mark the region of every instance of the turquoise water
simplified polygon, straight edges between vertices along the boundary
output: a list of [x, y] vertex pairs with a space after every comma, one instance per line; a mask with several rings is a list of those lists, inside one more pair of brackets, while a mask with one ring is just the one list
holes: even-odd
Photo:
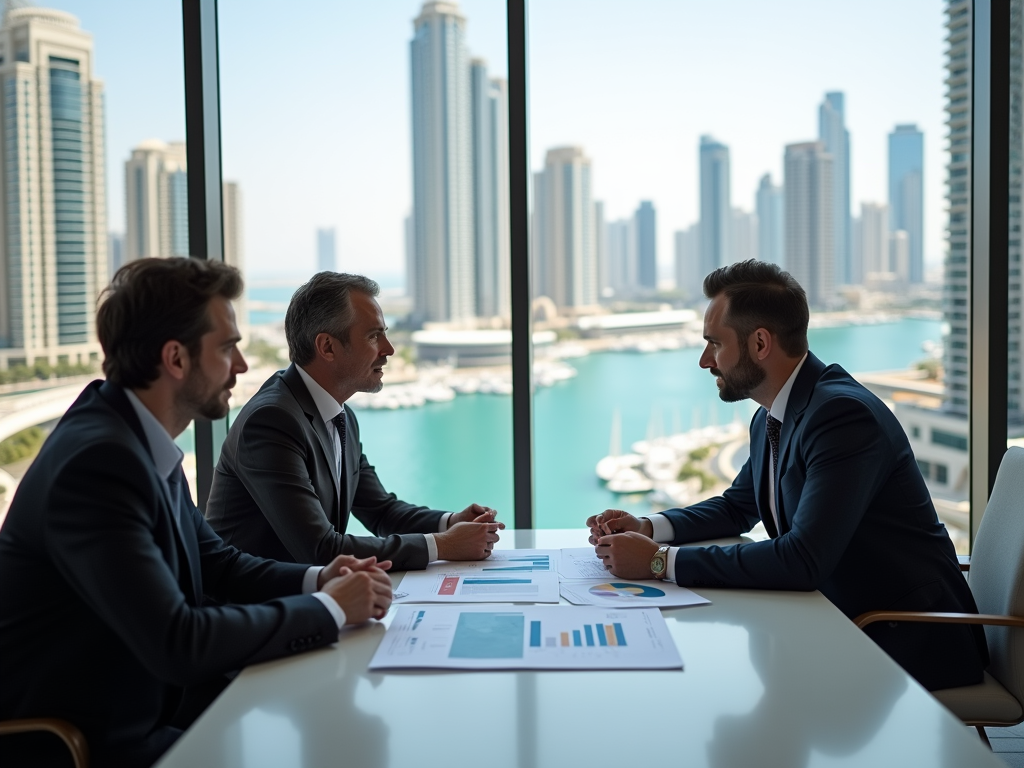
[[[698, 367], [699, 348], [649, 354], [603, 353], [569, 361], [580, 373], [575, 379], [537, 391], [535, 398], [535, 526], [543, 528], [577, 527], [591, 514], [611, 506], [644, 513], [650, 509], [642, 497], [619, 496], [606, 490], [593, 473], [597, 461], [608, 453], [613, 409], [620, 409], [623, 448], [645, 437], [652, 414], [664, 433], [689, 428], [697, 417], [702, 425], [729, 422], [735, 414], [746, 421], [755, 409], [749, 402], [728, 405], [719, 401], [712, 376]], [[460, 395], [454, 401], [407, 410], [359, 412], [364, 452], [375, 465], [386, 487], [408, 501], [456, 511], [473, 501], [497, 508], [508, 524], [512, 517], [511, 398], [491, 395]], [[811, 330], [811, 349], [826, 362], [837, 362], [853, 373], [904, 368], [923, 357], [922, 342], [941, 340], [940, 322], [909, 319], [890, 324]]]
[[[579, 527], [589, 515], [612, 506], [643, 514], [651, 509], [642, 496], [622, 496], [609, 492], [595, 476], [595, 464], [608, 453], [613, 409], [621, 411], [622, 449], [645, 437], [652, 420], [665, 434], [699, 425], [727, 423], [737, 416], [746, 422], [756, 408], [749, 402], [730, 404], [720, 402], [712, 376], [698, 367], [700, 348], [645, 354], [607, 352], [568, 361], [580, 372], [574, 379], [537, 391], [534, 402], [535, 468], [535, 526], [541, 528]], [[461, 395], [449, 402], [402, 410], [358, 410], [363, 448], [386, 487], [403, 499], [441, 509], [460, 510], [473, 501], [496, 508], [509, 525], [513, 515], [511, 397], [490, 395]], [[810, 330], [810, 349], [826, 363], [837, 362], [853, 373], [906, 368], [924, 357], [922, 343], [941, 341], [941, 322], [906, 318], [896, 323]], [[191, 427], [178, 441], [184, 450], [192, 450]]]

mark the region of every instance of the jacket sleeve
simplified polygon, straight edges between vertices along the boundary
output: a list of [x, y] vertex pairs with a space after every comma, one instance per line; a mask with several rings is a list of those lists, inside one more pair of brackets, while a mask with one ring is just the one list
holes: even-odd
[[423, 536], [360, 537], [339, 533], [331, 522], [310, 476], [309, 466], [316, 462], [309, 454], [319, 448], [310, 443], [300, 423], [284, 409], [269, 405], [254, 410], [241, 425], [242, 432], [238, 439], [235, 467], [237, 476], [295, 562], [325, 565], [340, 554], [395, 560], [395, 568], [424, 568], [427, 562], [427, 549]]
[[880, 423], [865, 404], [853, 397], [832, 397], [805, 416], [806, 421], [793, 446], [797, 457], [779, 483], [790, 499], [797, 499], [790, 530], [776, 539], [725, 547], [683, 548], [678, 551], [675, 568], [676, 581], [681, 585], [814, 591], [834, 571], [870, 504], [888, 477], [883, 469], [894, 460], [894, 450]]
[[[71, 457], [53, 479], [46, 524], [46, 543], [53, 563], [71, 589], [112, 629], [153, 675], [166, 683], [179, 686], [190, 685], [250, 664], [335, 642], [338, 631], [331, 615], [317, 599], [307, 595], [280, 597], [259, 605], [190, 606], [172, 569], [178, 552], [169, 516], [161, 511], [160, 483], [144, 460], [125, 445], [114, 443], [94, 446]], [[257, 588], [259, 592], [284, 592], [295, 576], [286, 570], [272, 575], [278, 585], [273, 589]], [[269, 572], [274, 569], [270, 563], [258, 566]], [[177, 568], [188, 567], [179, 560]]]

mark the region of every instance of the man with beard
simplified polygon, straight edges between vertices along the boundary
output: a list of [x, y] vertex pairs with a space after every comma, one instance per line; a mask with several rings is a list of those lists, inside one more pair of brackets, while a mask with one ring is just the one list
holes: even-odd
[[[335, 643], [341, 626], [383, 617], [392, 601], [390, 577], [372, 559], [338, 558], [325, 567], [278, 563], [251, 556], [222, 543], [193, 504], [181, 465], [183, 454], [173, 441], [194, 418], [224, 418], [236, 374], [246, 371], [231, 303], [243, 289], [238, 271], [222, 263], [178, 258], [138, 260], [118, 270], [97, 312], [97, 333], [103, 349], [106, 380], [88, 385], [51, 434], [18, 488], [0, 537], [0, 719], [49, 717], [67, 720], [85, 733], [93, 766], [148, 766], [154, 762], [227, 684], [227, 674], [251, 664]], [[0, 740], [0, 763], [6, 766], [64, 764], [55, 738], [32, 735]]]
[[[826, 365], [807, 350], [808, 305], [801, 285], [774, 264], [751, 260], [721, 268], [706, 276], [703, 290], [710, 301], [704, 320], [705, 349], [699, 363], [715, 377], [721, 399], [732, 403], [749, 397], [761, 405], [750, 425], [750, 456], [731, 485], [721, 496], [640, 519], [617, 509], [587, 519], [596, 551], [614, 575], [625, 578], [664, 578], [686, 586], [819, 590], [851, 619], [869, 610], [978, 612], [945, 528], [939, 521], [905, 433], [890, 410], [838, 365]], [[982, 627], [877, 622], [866, 633], [929, 690], [980, 683], [989, 656]], [[750, 530], [760, 519], [771, 537], [766, 541], [725, 546], [679, 547], [685, 543], [735, 536]]]
[[[292, 365], [270, 378], [236, 417], [222, 448], [207, 508], [208, 521], [224, 540], [252, 554], [286, 561], [327, 563], [340, 554], [387, 559], [398, 569], [422, 569], [432, 560], [479, 560], [488, 556], [504, 524], [496, 522], [494, 510], [474, 504], [455, 514], [412, 505], [387, 492], [362, 450], [358, 420], [345, 402], [356, 392], [379, 392], [383, 385], [384, 366], [395, 351], [387, 338], [384, 316], [375, 298], [379, 290], [375, 282], [363, 276], [321, 271], [295, 292], [286, 313], [285, 330]], [[355, 536], [345, 533], [352, 513], [374, 536]]]

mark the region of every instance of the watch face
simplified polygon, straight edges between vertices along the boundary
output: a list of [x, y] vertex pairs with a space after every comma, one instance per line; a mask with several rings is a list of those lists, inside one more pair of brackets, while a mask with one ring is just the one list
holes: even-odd
[[653, 574], [661, 574], [665, 570], [666, 564], [665, 560], [663, 556], [657, 556], [653, 561], [651, 566]]

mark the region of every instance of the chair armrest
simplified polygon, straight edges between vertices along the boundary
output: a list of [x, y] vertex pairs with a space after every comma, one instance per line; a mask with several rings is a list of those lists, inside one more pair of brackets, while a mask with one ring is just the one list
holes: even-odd
[[959, 555], [957, 556], [961, 572], [966, 572], [970, 570], [970, 565], [971, 555]]
[[54, 718], [32, 718], [0, 721], [0, 736], [41, 731], [49, 732], [59, 737], [65, 744], [72, 754], [75, 768], [87, 768], [89, 751], [85, 737], [77, 727], [66, 721]]
[[1024, 627], [1024, 617], [983, 614], [942, 612], [871, 611], [860, 615], [854, 621], [855, 625], [862, 629], [869, 624], [881, 621], [899, 621], [933, 623], [972, 624], [1018, 627]]

